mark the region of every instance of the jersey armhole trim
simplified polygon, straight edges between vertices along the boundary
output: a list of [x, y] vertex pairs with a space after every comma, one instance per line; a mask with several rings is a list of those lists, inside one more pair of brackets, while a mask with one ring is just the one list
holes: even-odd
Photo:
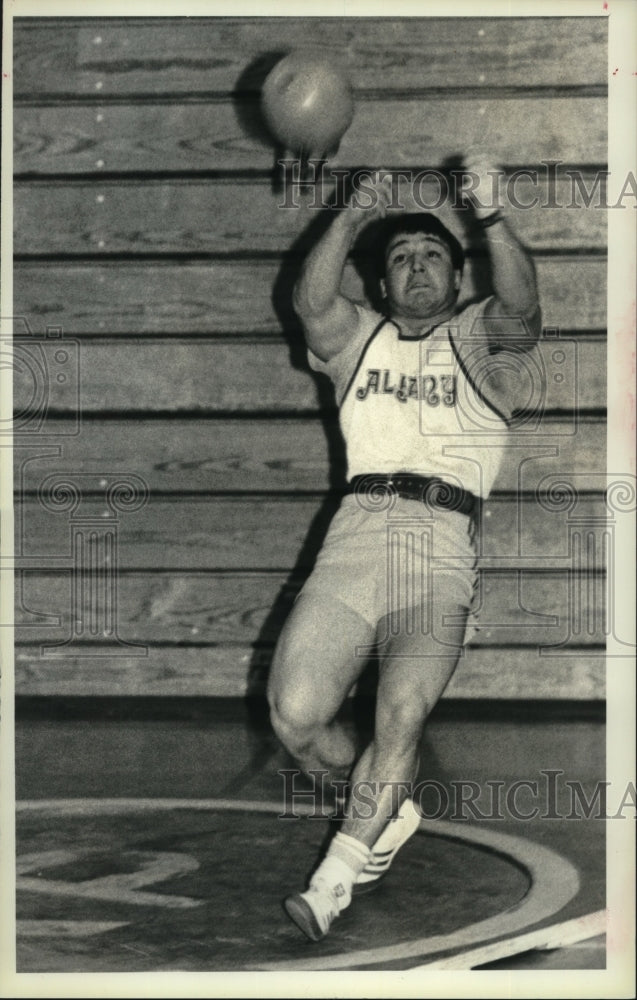
[[511, 424], [511, 418], [507, 417], [505, 413], [492, 403], [479, 388], [474, 380], [462, 358], [454, 341], [450, 331], [448, 331], [448, 338], [454, 354], [463, 374], [477, 395], [487, 407], [493, 411], [499, 418], [503, 420], [507, 427]]

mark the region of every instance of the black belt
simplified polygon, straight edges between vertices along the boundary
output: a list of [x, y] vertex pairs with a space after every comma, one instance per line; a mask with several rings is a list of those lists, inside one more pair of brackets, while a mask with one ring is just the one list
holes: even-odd
[[349, 491], [358, 495], [375, 494], [382, 490], [388, 494], [394, 493], [403, 498], [416, 500], [434, 508], [456, 511], [470, 516], [478, 514], [480, 500], [472, 493], [438, 478], [407, 473], [381, 474], [370, 473], [353, 477], [349, 484]]

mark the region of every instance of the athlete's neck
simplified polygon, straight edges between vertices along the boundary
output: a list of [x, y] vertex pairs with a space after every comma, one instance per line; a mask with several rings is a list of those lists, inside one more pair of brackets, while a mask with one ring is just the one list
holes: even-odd
[[390, 318], [398, 327], [402, 337], [417, 339], [424, 336], [436, 327], [446, 322], [451, 319], [455, 312], [455, 307], [451, 306], [435, 315], [424, 317], [417, 317], [405, 316], [398, 313], [392, 314]]

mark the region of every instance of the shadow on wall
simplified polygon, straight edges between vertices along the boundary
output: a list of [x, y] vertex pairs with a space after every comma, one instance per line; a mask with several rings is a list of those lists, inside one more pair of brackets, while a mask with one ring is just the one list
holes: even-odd
[[[246, 697], [253, 721], [257, 728], [267, 727], [267, 709], [263, 698], [266, 688], [273, 647], [303, 582], [311, 569], [322, 544], [329, 525], [338, 508], [345, 483], [345, 449], [338, 425], [335, 400], [331, 383], [327, 377], [312, 372], [319, 405], [319, 416], [328, 446], [329, 474], [329, 488], [316, 512], [292, 569], [280, 590], [263, 624], [256, 641], [248, 672]], [[307, 350], [301, 326], [292, 304], [293, 290], [309, 247], [315, 244], [328, 227], [332, 216], [330, 210], [313, 210], [308, 224], [293, 243], [283, 260], [273, 287], [272, 300], [282, 333], [288, 347], [290, 366], [308, 372]], [[277, 169], [276, 163], [273, 172], [273, 185], [278, 184], [278, 178], [274, 175]], [[285, 525], [281, 523], [281, 531], [285, 531]]]
[[231, 95], [236, 115], [243, 133], [264, 144], [272, 146], [277, 157], [283, 153], [268, 129], [261, 113], [260, 102], [261, 89], [266, 78], [275, 65], [286, 54], [286, 50], [263, 52], [246, 66], [236, 81]]

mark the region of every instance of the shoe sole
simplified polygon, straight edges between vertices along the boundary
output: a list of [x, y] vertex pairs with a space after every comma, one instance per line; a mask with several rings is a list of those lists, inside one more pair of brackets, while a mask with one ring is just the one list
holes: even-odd
[[370, 892], [377, 888], [379, 885], [386, 877], [389, 872], [389, 866], [386, 870], [374, 878], [366, 880], [365, 882], [355, 883], [352, 888], [352, 896], [356, 896]]
[[283, 904], [286, 912], [290, 918], [310, 940], [317, 942], [325, 936], [320, 927], [310, 906], [300, 895], [287, 897]]

